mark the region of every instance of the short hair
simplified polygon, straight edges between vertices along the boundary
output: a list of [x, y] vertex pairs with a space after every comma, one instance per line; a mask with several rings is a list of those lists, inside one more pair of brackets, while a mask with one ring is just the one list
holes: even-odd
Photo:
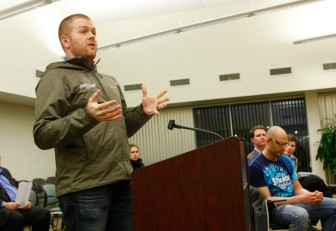
[[87, 19], [91, 21], [90, 17], [86, 16], [88, 15], [80, 14], [72, 14], [74, 15], [70, 15], [63, 19], [60, 24], [58, 30], [58, 34], [59, 40], [61, 43], [62, 44], [61, 40], [61, 36], [64, 35], [69, 36], [72, 28], [71, 27], [71, 23], [72, 23], [74, 19], [81, 18]]
[[265, 126], [261, 125], [257, 125], [253, 127], [249, 130], [249, 134], [250, 138], [254, 138], [254, 134], [255, 130], [262, 129], [266, 132], [267, 130]]
[[132, 147], [136, 147], [139, 151], [139, 147], [138, 146], [134, 144], [130, 144], [129, 147], [130, 150]]
[[291, 142], [295, 142], [296, 146], [298, 142], [298, 141], [295, 135], [291, 134], [287, 134], [288, 141]]

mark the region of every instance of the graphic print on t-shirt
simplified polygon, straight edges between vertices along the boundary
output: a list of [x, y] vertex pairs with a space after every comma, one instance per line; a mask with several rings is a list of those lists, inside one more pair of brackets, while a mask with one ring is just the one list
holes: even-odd
[[266, 182], [269, 187], [271, 195], [274, 196], [284, 197], [288, 197], [292, 196], [293, 188], [293, 183], [291, 179], [290, 175], [286, 168], [278, 162], [279, 163], [270, 163], [266, 166], [265, 166], [263, 170]]

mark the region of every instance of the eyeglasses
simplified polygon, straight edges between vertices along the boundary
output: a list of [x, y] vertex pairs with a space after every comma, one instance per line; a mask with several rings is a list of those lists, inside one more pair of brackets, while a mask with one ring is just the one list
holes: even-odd
[[140, 151], [131, 151], [131, 153], [138, 153]]
[[271, 141], [276, 143], [280, 146], [282, 147], [286, 147], [290, 145], [290, 142], [289, 141], [285, 142], [281, 142], [276, 140], [272, 138], [269, 138]]

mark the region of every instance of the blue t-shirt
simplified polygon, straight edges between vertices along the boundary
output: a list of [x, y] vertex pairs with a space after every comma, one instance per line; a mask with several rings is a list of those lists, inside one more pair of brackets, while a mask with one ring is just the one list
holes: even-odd
[[250, 184], [255, 187], [262, 187], [267, 186], [272, 196], [285, 197], [289, 197], [294, 196], [293, 181], [299, 179], [295, 169], [293, 162], [287, 155], [283, 155], [279, 157], [277, 161], [268, 160], [262, 153], [254, 159], [249, 163], [249, 172]]

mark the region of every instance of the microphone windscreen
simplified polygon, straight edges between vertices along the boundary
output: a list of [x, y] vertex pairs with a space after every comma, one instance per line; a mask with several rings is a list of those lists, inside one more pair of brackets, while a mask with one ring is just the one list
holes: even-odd
[[175, 126], [175, 120], [169, 120], [168, 127], [168, 129], [173, 130], [173, 129]]

